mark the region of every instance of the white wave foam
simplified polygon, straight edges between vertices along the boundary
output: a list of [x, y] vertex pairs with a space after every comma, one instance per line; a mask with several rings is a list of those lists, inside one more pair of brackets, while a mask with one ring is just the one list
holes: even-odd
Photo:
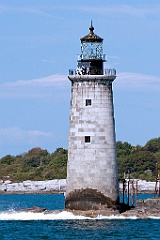
[[160, 219], [160, 217], [156, 216], [149, 216], [148, 218], [153, 219], [157, 220], [155, 219]]
[[137, 216], [133, 216], [127, 217], [121, 215], [117, 215], [103, 216], [99, 215], [101, 216], [99, 216], [95, 219], [114, 219], [112, 220], [120, 219], [118, 220], [125, 219], [130, 219], [135, 220], [133, 219], [138, 219]]
[[87, 217], [81, 216], [76, 216], [74, 215], [70, 212], [64, 211], [57, 213], [48, 213], [46, 214], [42, 213], [24, 212], [17, 212], [7, 211], [9, 212], [4, 212], [0, 213], [0, 220], [67, 220], [74, 219], [72, 220], [81, 219], [88, 219]]
[[[135, 220], [139, 218], [137, 216], [133, 216], [127, 217], [121, 215], [117, 215], [105, 216], [99, 215], [95, 218], [86, 217], [81, 215], [74, 215], [73, 213], [65, 211], [63, 211], [56, 213], [48, 213], [46, 214], [42, 213], [24, 212], [9, 211], [5, 212], [1, 212], [0, 215], [0, 220], [82, 220], [80, 219], [84, 220], [88, 219], [93, 220], [121, 220], [128, 219]], [[160, 219], [160, 217], [150, 216], [148, 216], [148, 218], [153, 219]]]

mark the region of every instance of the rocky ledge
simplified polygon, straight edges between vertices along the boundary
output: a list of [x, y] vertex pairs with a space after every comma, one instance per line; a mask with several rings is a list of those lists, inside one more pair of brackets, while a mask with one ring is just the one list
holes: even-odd
[[[134, 217], [135, 218], [141, 219], [156, 218], [160, 218], [160, 198], [158, 199], [149, 199], [138, 201], [137, 202], [137, 206], [126, 211], [121, 213], [120, 212], [119, 210], [108, 209], [104, 210], [90, 210], [86, 211], [74, 210], [70, 211], [67, 209], [66, 211], [70, 212], [76, 216], [79, 215], [92, 218], [111, 217], [119, 218], [123, 217], [130, 218]], [[60, 210], [48, 210], [44, 208], [40, 208], [40, 207], [35, 206], [31, 208], [23, 209], [22, 209], [17, 212], [25, 212], [42, 213], [46, 214], [55, 213], [57, 214], [61, 212]]]
[[131, 208], [131, 210], [126, 211], [121, 214], [123, 216], [127, 217], [131, 217], [136, 216], [137, 218], [144, 219], [152, 217], [155, 217], [160, 218], [160, 198], [154, 199], [148, 198], [150, 199], [143, 200], [139, 200], [136, 202], [136, 206], [135, 208]]
[[99, 216], [105, 217], [109, 217], [122, 218], [120, 217], [133, 218], [143, 219], [154, 218], [160, 218], [160, 198], [154, 199], [148, 198], [150, 199], [142, 200], [138, 200], [137, 203], [136, 207], [133, 207], [128, 210], [122, 212], [119, 210], [110, 209], [93, 211], [94, 210], [84, 211], [72, 211], [72, 213], [76, 215], [80, 215], [88, 217], [95, 218]]

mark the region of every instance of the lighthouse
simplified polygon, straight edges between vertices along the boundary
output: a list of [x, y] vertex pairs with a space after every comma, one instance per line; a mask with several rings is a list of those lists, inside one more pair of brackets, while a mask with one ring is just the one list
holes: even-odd
[[81, 53], [78, 57], [76, 69], [70, 69], [68, 78], [71, 82], [70, 118], [69, 137], [67, 175], [67, 181], [65, 199], [65, 205], [66, 209], [77, 210], [96, 210], [116, 207], [118, 202], [118, 179], [116, 153], [115, 126], [113, 100], [112, 83], [116, 78], [116, 73], [115, 69], [104, 69], [105, 55], [103, 52], [103, 39], [94, 33], [94, 28], [91, 21], [89, 33], [81, 39]]

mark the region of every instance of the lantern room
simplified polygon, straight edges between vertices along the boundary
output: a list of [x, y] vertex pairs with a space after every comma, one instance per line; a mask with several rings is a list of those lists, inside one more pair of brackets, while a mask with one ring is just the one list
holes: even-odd
[[79, 56], [78, 63], [78, 68], [83, 70], [83, 74], [95, 75], [99, 75], [103, 74], [103, 63], [105, 60], [105, 56], [103, 53], [103, 39], [98, 36], [94, 33], [94, 27], [92, 26], [92, 22], [91, 20], [91, 25], [89, 29], [90, 30], [89, 34], [81, 38], [81, 55]]

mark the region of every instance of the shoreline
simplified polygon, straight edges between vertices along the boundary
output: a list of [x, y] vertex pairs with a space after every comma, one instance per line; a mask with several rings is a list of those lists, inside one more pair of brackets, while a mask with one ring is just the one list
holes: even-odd
[[[73, 219], [72, 215], [73, 216], [77, 219], [83, 217], [89, 219], [98, 219], [96, 220], [105, 219], [140, 219], [144, 220], [153, 218], [154, 219], [160, 219], [160, 198], [158, 199], [149, 199], [151, 198], [144, 200], [140, 200], [137, 202], [137, 206], [122, 212], [120, 209], [105, 208], [104, 209], [102, 205], [102, 208], [98, 210], [92, 210], [92, 209], [84, 211], [80, 210], [72, 210], [64, 208], [65, 209], [59, 210], [48, 210], [45, 208], [34, 206], [30, 208], [24, 208], [14, 211], [14, 213], [21, 214], [27, 213], [42, 214], [41, 217], [45, 216], [46, 219], [48, 214], [50, 220], [51, 218], [55, 219], [59, 219], [58, 215], [60, 214], [61, 215], [64, 211], [66, 216], [67, 213], [69, 218]], [[13, 212], [9, 212], [10, 217], [12, 213]], [[50, 214], [53, 214], [51, 217]]]
[[0, 194], [16, 194], [23, 193], [21, 194], [38, 193], [36, 194], [44, 193], [48, 194], [55, 193], [61, 193], [66, 191], [66, 179], [54, 179], [54, 180], [36, 181], [27, 180], [22, 182], [16, 182], [12, 183], [11, 180], [5, 180], [7, 181], [0, 180]]
[[21, 193], [21, 195], [28, 194], [47, 194], [45, 195], [50, 194], [64, 194], [64, 192], [54, 191], [0, 191], [0, 195], [13, 195], [11, 194], [15, 195], [14, 194], [20, 195]]
[[[0, 180], [0, 194], [60, 194], [65, 193], [66, 189], [66, 179], [53, 179], [55, 180], [35, 181], [28, 180], [21, 182], [14, 182], [14, 183], [10, 180]], [[155, 186], [155, 182], [148, 182], [144, 180], [136, 179], [135, 179], [131, 181], [135, 183], [133, 184], [137, 184], [138, 186], [136, 193], [137, 194], [154, 194]], [[119, 185], [119, 193], [121, 194], [123, 190], [123, 186], [121, 182]], [[133, 187], [134, 186], [130, 185], [130, 191], [133, 192]]]
[[[65, 194], [65, 191], [0, 191], [0, 195], [7, 195], [18, 194], [16, 195], [21, 194]], [[151, 191], [146, 190], [148, 191], [142, 191], [137, 193], [138, 195], [147, 194], [155, 194], [153, 193], [155, 192]], [[119, 193], [122, 194], [122, 192]]]

